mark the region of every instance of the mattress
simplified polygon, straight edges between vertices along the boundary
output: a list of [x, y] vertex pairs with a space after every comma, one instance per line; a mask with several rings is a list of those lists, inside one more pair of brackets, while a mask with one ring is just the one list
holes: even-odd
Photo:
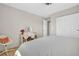
[[18, 49], [22, 56], [79, 56], [79, 38], [72, 38], [68, 37], [58, 36], [50, 35], [52, 36], [49, 36], [37, 39], [33, 40], [34, 41], [27, 42], [21, 45], [19, 49]]

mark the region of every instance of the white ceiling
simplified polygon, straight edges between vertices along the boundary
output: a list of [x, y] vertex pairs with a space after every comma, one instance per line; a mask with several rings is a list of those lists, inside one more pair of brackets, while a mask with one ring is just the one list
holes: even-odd
[[14, 7], [21, 10], [31, 13], [37, 15], [44, 17], [47, 17], [52, 14], [63, 10], [66, 9], [67, 9], [76, 5], [79, 5], [76, 3], [52, 3], [52, 5], [48, 6], [43, 3], [9, 3], [5, 4], [8, 5], [12, 7]]

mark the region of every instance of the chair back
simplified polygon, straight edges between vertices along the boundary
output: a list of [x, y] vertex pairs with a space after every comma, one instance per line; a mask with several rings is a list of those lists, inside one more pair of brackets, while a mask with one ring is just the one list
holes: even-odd
[[0, 56], [15, 56], [16, 49], [12, 48], [14, 49], [9, 49], [4, 51], [0, 53]]

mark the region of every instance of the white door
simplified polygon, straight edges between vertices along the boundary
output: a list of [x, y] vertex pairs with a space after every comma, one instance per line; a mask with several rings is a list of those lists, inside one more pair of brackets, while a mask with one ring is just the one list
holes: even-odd
[[48, 36], [49, 35], [49, 31], [50, 21], [48, 20], [43, 20], [43, 36]]
[[56, 35], [65, 36], [74, 37], [78, 37], [79, 39], [79, 13], [75, 14], [74, 14], [66, 16], [61, 17], [56, 19]]

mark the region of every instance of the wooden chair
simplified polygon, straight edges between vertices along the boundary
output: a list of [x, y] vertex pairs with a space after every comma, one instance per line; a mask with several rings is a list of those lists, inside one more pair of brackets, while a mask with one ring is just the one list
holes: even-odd
[[9, 49], [4, 51], [0, 53], [0, 56], [15, 56], [16, 49], [14, 47], [13, 49]]

